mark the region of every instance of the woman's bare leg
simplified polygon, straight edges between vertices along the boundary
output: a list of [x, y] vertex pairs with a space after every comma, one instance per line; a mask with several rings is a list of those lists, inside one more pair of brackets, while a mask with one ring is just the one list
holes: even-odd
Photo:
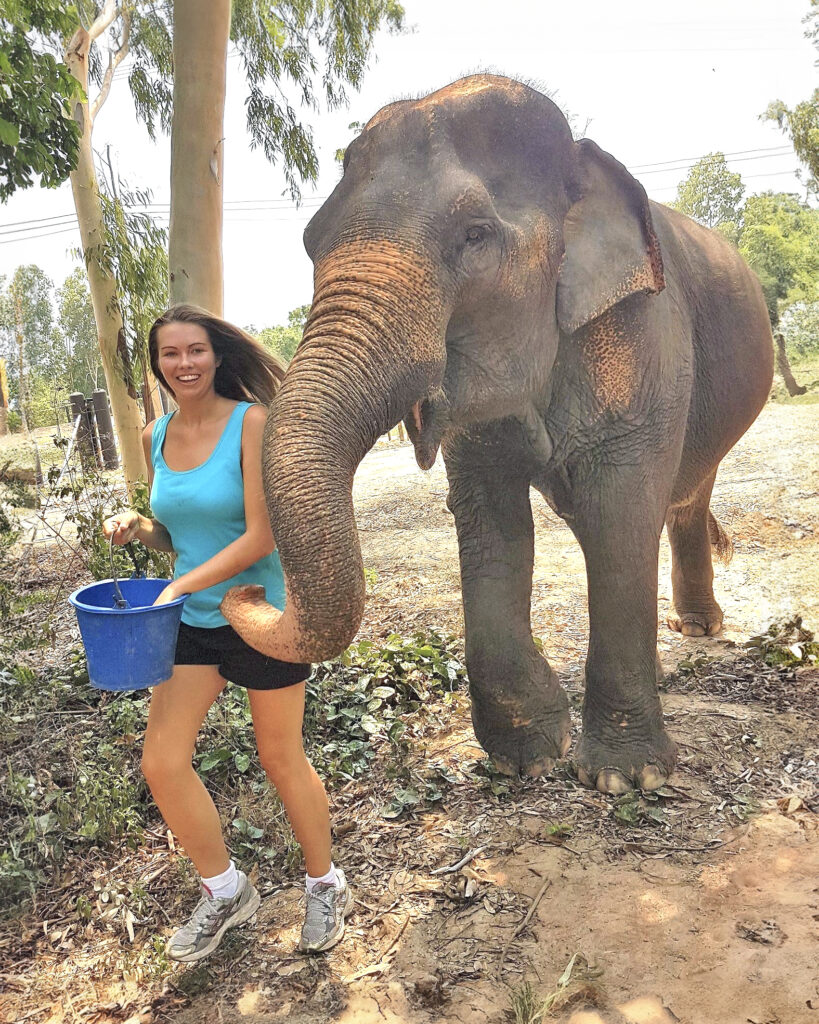
[[212, 799], [191, 765], [196, 739], [208, 711], [226, 684], [215, 666], [175, 666], [172, 677], [155, 688], [152, 693], [142, 759], [142, 769], [152, 794], [168, 826], [179, 840], [201, 876], [212, 877], [226, 870], [230, 863], [223, 837], [220, 819]]
[[308, 874], [319, 878], [329, 872], [331, 863], [330, 817], [327, 797], [323, 784], [305, 755], [302, 742], [302, 729], [305, 695], [305, 682], [275, 690], [248, 690], [260, 761], [268, 777], [277, 790], [304, 855]]

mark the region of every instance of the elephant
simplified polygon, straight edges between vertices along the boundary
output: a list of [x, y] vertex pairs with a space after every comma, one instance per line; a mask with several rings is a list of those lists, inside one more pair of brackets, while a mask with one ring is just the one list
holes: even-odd
[[500, 769], [513, 773], [541, 775], [570, 750], [568, 697], [532, 637], [530, 615], [534, 543], [530, 488], [535, 488], [572, 530], [586, 558], [590, 627], [581, 733], [573, 759], [580, 782], [608, 793], [658, 789], [673, 771], [677, 748], [665, 729], [658, 691], [658, 561], [661, 532], [666, 524], [672, 553], [673, 629], [695, 636], [718, 633], [724, 616], [713, 594], [712, 548], [730, 545], [708, 507], [719, 462], [752, 423], [770, 394], [774, 344], [759, 281], [727, 239], [653, 200], [622, 164], [587, 138], [575, 141], [564, 114], [543, 93], [510, 78], [477, 73], [420, 98], [395, 101], [377, 112], [345, 151], [342, 178], [303, 233], [314, 268], [314, 298], [301, 342], [270, 411], [262, 451], [270, 518], [287, 580], [287, 605], [280, 614], [257, 589], [234, 589], [225, 597], [224, 614], [249, 644], [285, 661], [321, 661], [343, 650], [360, 628], [366, 587], [351, 498], [353, 473], [379, 436], [404, 419], [420, 467], [429, 468], [442, 449], [458, 540], [472, 718], [476, 737]]

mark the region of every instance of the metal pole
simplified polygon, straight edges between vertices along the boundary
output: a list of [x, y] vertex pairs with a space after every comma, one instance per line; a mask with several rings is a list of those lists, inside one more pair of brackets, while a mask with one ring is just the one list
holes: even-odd
[[103, 462], [106, 469], [115, 469], [119, 467], [119, 461], [117, 453], [112, 420], [106, 390], [98, 389], [92, 393], [92, 398], [101, 446]]

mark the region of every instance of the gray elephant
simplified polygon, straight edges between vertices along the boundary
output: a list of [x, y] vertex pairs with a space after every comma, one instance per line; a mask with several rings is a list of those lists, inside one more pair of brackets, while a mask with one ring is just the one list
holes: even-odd
[[718, 463], [758, 415], [771, 386], [773, 350], [768, 316], [757, 281], [729, 242], [674, 211], [652, 202], [626, 168], [587, 139], [575, 143], [562, 112], [538, 91], [506, 78], [476, 74], [421, 99], [395, 102], [378, 112], [346, 150], [343, 178], [305, 230], [305, 246], [315, 266], [315, 294], [304, 336], [268, 418], [263, 459], [269, 509], [288, 583], [288, 605], [281, 615], [253, 591], [233, 590], [222, 605], [229, 620], [252, 645], [287, 661], [316, 661], [337, 654], [352, 640], [361, 622], [365, 590], [351, 498], [353, 473], [378, 436], [404, 418], [421, 468], [429, 468], [442, 446], [459, 544], [473, 722], [478, 740], [500, 767], [538, 775], [570, 748], [567, 696], [531, 637], [530, 617], [533, 539], [530, 486], [539, 491], [576, 534], [587, 565], [590, 624], [582, 734], [574, 758], [581, 781], [610, 793], [659, 787], [673, 769], [677, 748], [664, 729], [656, 682], [658, 546], [665, 522], [672, 550], [674, 611], [668, 624], [688, 635], [715, 634], [723, 617], [713, 594], [711, 544], [726, 542], [708, 507]]

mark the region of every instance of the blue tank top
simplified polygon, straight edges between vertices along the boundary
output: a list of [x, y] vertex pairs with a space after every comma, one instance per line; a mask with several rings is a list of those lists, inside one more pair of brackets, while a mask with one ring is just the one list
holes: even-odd
[[[162, 452], [168, 424], [174, 413], [167, 414], [156, 421], [152, 434], [151, 453], [154, 475], [150, 501], [154, 516], [168, 529], [176, 556], [174, 579], [202, 564], [246, 532], [243, 480], [240, 461], [243, 418], [251, 403], [239, 401], [231, 415], [209, 459], [188, 471], [173, 471], [166, 464]], [[278, 551], [274, 551], [232, 578], [191, 595], [183, 606], [182, 620], [192, 626], [207, 628], [221, 627], [229, 624], [218, 609], [226, 590], [236, 585], [253, 584], [264, 586], [267, 601], [282, 610], [285, 606], [285, 585]]]

